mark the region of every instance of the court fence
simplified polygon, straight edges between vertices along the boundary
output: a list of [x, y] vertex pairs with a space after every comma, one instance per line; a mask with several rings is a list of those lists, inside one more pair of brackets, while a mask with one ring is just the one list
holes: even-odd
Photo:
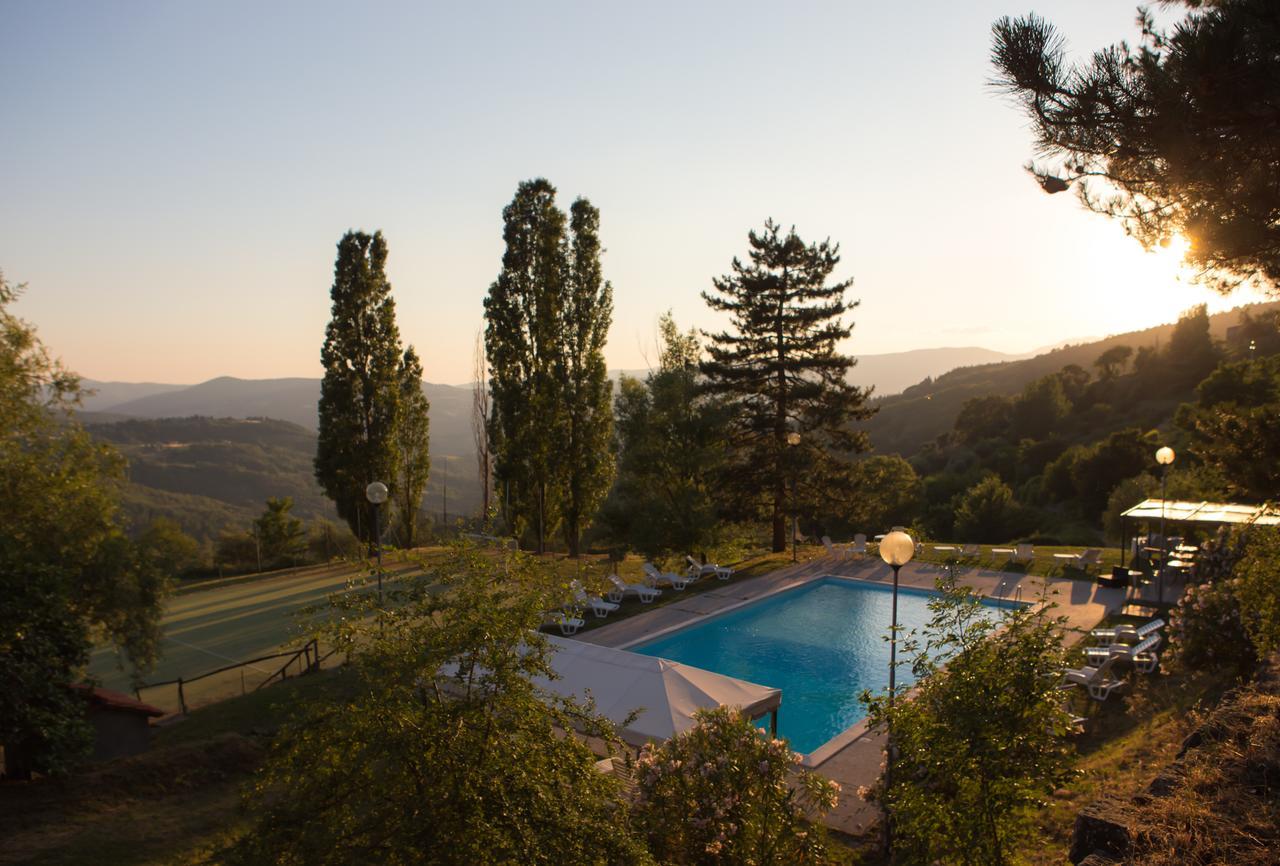
[[192, 676], [151, 683], [141, 683], [134, 689], [137, 697], [171, 714], [186, 714], [192, 709], [263, 688], [269, 684], [341, 664], [344, 660], [334, 648], [322, 654], [318, 639], [312, 639], [295, 650], [288, 650], [238, 662]]

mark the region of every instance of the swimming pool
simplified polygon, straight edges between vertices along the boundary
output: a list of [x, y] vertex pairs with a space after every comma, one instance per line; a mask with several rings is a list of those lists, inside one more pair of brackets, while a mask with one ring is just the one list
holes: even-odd
[[[778, 716], [779, 735], [790, 739], [792, 749], [808, 754], [863, 718], [866, 712], [857, 699], [863, 689], [882, 690], [888, 686], [889, 644], [885, 641], [891, 618], [891, 586], [827, 576], [631, 648], [633, 652], [656, 656], [782, 690], [782, 704]], [[898, 620], [904, 634], [927, 623], [932, 616], [926, 605], [938, 593], [914, 588], [899, 588]], [[899, 667], [897, 679], [899, 689], [914, 682], [909, 667]], [[994, 609], [1010, 603], [984, 599], [983, 604]]]

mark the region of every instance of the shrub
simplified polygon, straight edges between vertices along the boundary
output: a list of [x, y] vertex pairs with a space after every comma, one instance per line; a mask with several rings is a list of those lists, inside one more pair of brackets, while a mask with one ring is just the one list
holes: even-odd
[[804, 770], [792, 776], [792, 766], [800, 757], [791, 752], [785, 740], [765, 738], [740, 712], [727, 708], [699, 712], [696, 727], [656, 747], [646, 747], [638, 759], [637, 821], [648, 837], [651, 852], [662, 863], [802, 864], [830, 862], [831, 855], [822, 825], [807, 823], [806, 817], [822, 815], [834, 807], [840, 786]]
[[1187, 668], [1207, 666], [1232, 669], [1243, 672], [1252, 668], [1257, 659], [1245, 631], [1237, 590], [1240, 581], [1234, 579], [1188, 586], [1181, 600], [1170, 614], [1169, 631], [1171, 643], [1169, 655], [1172, 662]]

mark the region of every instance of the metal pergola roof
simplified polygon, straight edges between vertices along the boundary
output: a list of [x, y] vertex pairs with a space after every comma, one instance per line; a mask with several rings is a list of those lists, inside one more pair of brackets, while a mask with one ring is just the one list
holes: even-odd
[[1178, 501], [1155, 499], [1147, 499], [1123, 512], [1121, 518], [1133, 520], [1158, 520], [1162, 518], [1171, 522], [1218, 525], [1250, 525], [1273, 526], [1280, 525], [1280, 511], [1263, 506], [1238, 503], [1229, 503]]

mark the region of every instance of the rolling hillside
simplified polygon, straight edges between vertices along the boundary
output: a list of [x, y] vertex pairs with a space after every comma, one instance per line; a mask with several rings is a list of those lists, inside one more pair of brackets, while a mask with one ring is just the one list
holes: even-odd
[[[1112, 336], [1093, 342], [1065, 347], [1024, 360], [959, 368], [933, 379], [927, 379], [906, 389], [903, 393], [878, 400], [879, 412], [864, 425], [877, 452], [911, 455], [926, 443], [951, 430], [962, 406], [967, 399], [993, 394], [1007, 396], [1018, 394], [1030, 382], [1072, 363], [1093, 372], [1093, 362], [1105, 351], [1113, 346], [1127, 345], [1135, 349], [1166, 344], [1175, 325], [1166, 324], [1144, 330]], [[1239, 323], [1242, 309], [1255, 313], [1274, 304], [1244, 307], [1214, 315], [1210, 319], [1211, 335], [1218, 339], [1224, 338], [1229, 328]]]

